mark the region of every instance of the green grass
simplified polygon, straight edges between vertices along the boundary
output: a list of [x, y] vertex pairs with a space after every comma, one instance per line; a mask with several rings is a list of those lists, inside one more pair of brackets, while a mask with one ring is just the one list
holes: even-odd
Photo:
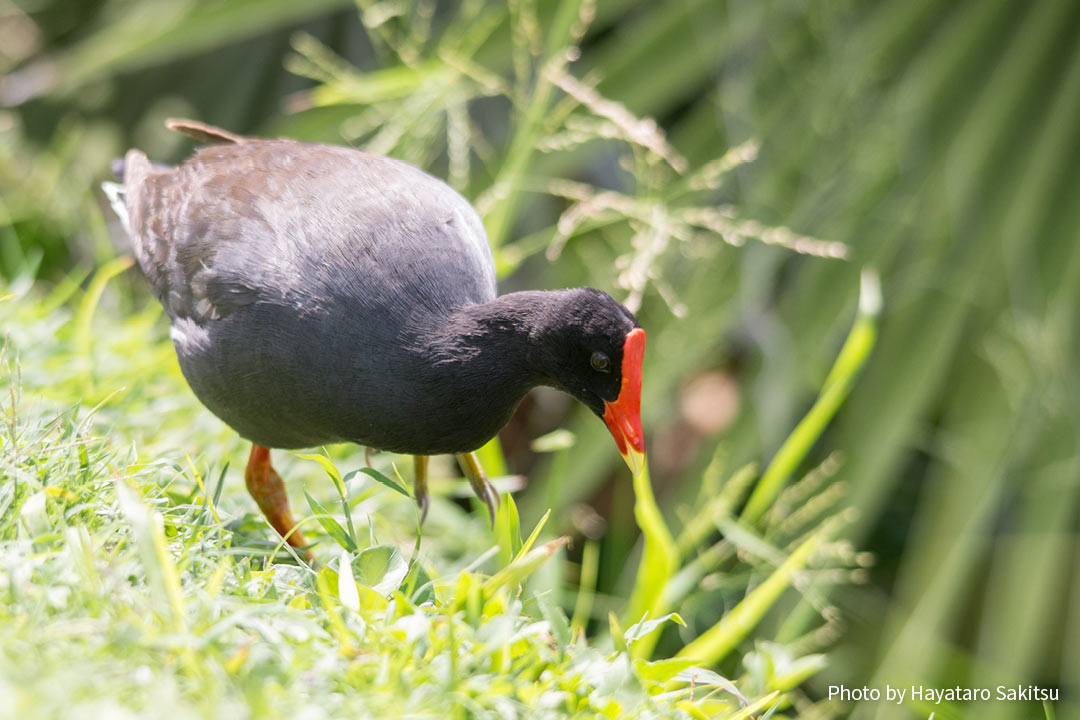
[[[633, 480], [634, 519], [641, 532], [640, 556], [628, 545], [616, 561], [621, 581], [601, 584], [600, 546], [587, 540], [578, 568], [565, 553], [568, 479], [596, 477], [578, 453], [609, 445], [594, 420], [587, 432], [565, 432], [548, 447], [554, 459], [546, 481], [531, 478], [554, 499], [547, 512], [525, 497], [535, 525], [524, 527], [514, 499], [506, 495], [494, 526], [450, 500], [469, 496], [466, 483], [444, 472], [432, 482], [434, 505], [422, 530], [407, 481], [408, 459], [381, 455], [369, 470], [354, 447], [276, 456], [307, 536], [316, 542], [317, 567], [309, 567], [256, 516], [228, 462], [244, 457], [239, 438], [200, 408], [185, 387], [162, 329], [161, 308], [123, 287], [131, 260], [108, 256], [102, 215], [83, 207], [100, 242], [96, 273], [71, 272], [51, 288], [30, 282], [43, 256], [21, 242], [4, 260], [15, 279], [0, 309], [7, 336], [4, 352], [8, 434], [2, 446], [4, 509], [0, 540], [7, 558], [0, 681], [13, 689], [13, 712], [21, 717], [108, 714], [274, 715], [486, 717], [780, 717], [816, 706], [800, 685], [821, 669], [838, 624], [827, 597], [859, 575], [856, 555], [838, 533], [847, 520], [826, 471], [814, 472], [785, 489], [843, 399], [869, 351], [876, 309], [862, 314], [822, 397], [765, 475], [710, 465], [696, 509], [677, 521], [664, 516], [647, 473]], [[320, 82], [299, 100], [318, 108], [355, 108], [342, 131], [369, 149], [430, 166], [475, 199], [485, 219], [503, 276], [545, 254], [549, 260], [599, 251], [633, 310], [650, 300], [669, 317], [683, 317], [689, 308], [669, 280], [705, 234], [739, 245], [750, 239], [826, 257], [843, 257], [847, 249], [743, 219], [733, 209], [714, 207], [731, 172], [756, 157], [757, 145], [750, 141], [692, 169], [659, 129], [566, 71], [595, 10], [592, 4], [564, 1], [545, 7], [543, 32], [527, 6], [470, 5], [439, 37], [424, 41], [422, 21], [371, 26], [380, 49], [403, 63], [362, 75], [310, 36], [295, 36], [289, 67]], [[559, 171], [576, 154], [599, 144], [620, 152], [628, 184], [618, 191], [576, 181]], [[510, 102], [512, 128], [501, 147], [488, 147], [467, 106], [494, 94]], [[511, 232], [530, 200], [545, 196], [567, 205], [558, 222], [524, 235]], [[512, 76], [504, 82], [474, 60], [504, 42], [506, 29], [514, 36]], [[35, 217], [37, 195], [17, 195], [14, 216]], [[496, 442], [483, 450], [489, 471], [506, 469]], [[654, 388], [672, 381], [653, 365]], [[801, 513], [792, 492], [817, 512]], [[756, 510], [739, 518], [748, 497]]]
[[[519, 538], [547, 517], [539, 544], [570, 534], [575, 544], [549, 557], [524, 584], [527, 597], [545, 596], [596, 649], [611, 650], [638, 613], [674, 617], [629, 647], [631, 658], [669, 658], [707, 639], [718, 670], [751, 698], [784, 687], [782, 715], [891, 717], [880, 704], [851, 708], [818, 702], [831, 683], [947, 686], [1037, 683], [1064, 687], [1058, 717], [1080, 715], [1069, 685], [1080, 662], [1076, 564], [1078, 351], [1080, 140], [1080, 4], [933, 0], [821, 3], [639, 0], [391, 1], [288, 3], [281, 0], [218, 0], [208, 5], [157, 0], [36, 0], [0, 10], [21, 42], [0, 47], [0, 270], [17, 298], [0, 303], [0, 331], [12, 335], [5, 362], [21, 364], [20, 443], [65, 408], [81, 407], [75, 426], [107, 399], [83, 430], [114, 453], [113, 469], [168, 518], [218, 489], [225, 463], [232, 462], [213, 510], [226, 526], [226, 552], [260, 568], [278, 545], [241, 490], [242, 443], [193, 403], [162, 337], [163, 320], [131, 272], [115, 276], [97, 304], [88, 299], [118, 253], [117, 236], [92, 189], [108, 175], [108, 161], [135, 145], [162, 162], [178, 161], [191, 147], [160, 128], [166, 115], [190, 115], [239, 131], [358, 145], [404, 158], [446, 179], [484, 212], [506, 289], [594, 285], [635, 304], [649, 335], [643, 404], [653, 466], [635, 495], [601, 423], [585, 411], [536, 408], [523, 414], [526, 435], [545, 432], [538, 459], [514, 445], [485, 447], [485, 467], [499, 475], [529, 467], [527, 482], [514, 494], [521, 528], [502, 515], [496, 533], [446, 498], [469, 495], [448, 464], [435, 468], [437, 497], [417, 556], [428, 575], [449, 578], [483, 557], [475, 571], [490, 576], [511, 561]], [[334, 567], [343, 536], [360, 552], [375, 540], [409, 563], [416, 541], [415, 512], [400, 493], [354, 475], [349, 490], [351, 529], [339, 494], [318, 463], [279, 452], [275, 457], [323, 563]], [[848, 358], [877, 340], [856, 387], [826, 381], [849, 325], [859, 270], [866, 263], [880, 270], [886, 300], [880, 323], [850, 337]], [[724, 432], [687, 432], [679, 396], [702, 373], [720, 373], [738, 390], [738, 414]], [[759, 615], [754, 604], [772, 594], [768, 580], [816, 530], [849, 506], [859, 513]], [[4, 439], [3, 482], [49, 467], [40, 449], [18, 451]], [[936, 717], [1026, 718], [1039, 711], [1033, 704], [940, 708]], [[72, 701], [55, 662], [41, 671], [56, 703]], [[408, 460], [379, 456], [375, 467], [388, 478], [409, 477]], [[351, 448], [328, 449], [343, 476], [363, 466]], [[65, 513], [81, 500], [46, 494], [45, 513]], [[794, 255], [783, 246], [848, 257], [850, 262]], [[874, 568], [842, 538], [875, 551]], [[34, 665], [37, 645], [7, 663]], [[36, 490], [73, 482], [54, 472]], [[33, 495], [23, 481], [9, 513]], [[176, 544], [173, 560], [182, 569], [191, 549]], [[537, 600], [524, 608], [531, 619], [547, 619]], [[662, 462], [676, 436], [679, 462]], [[26, 556], [52, 558], [48, 543]], [[70, 524], [94, 526], [79, 510]]]
[[[557, 607], [519, 587], [562, 543], [522, 546], [517, 559], [494, 571], [489, 533], [480, 517], [439, 502], [411, 567], [407, 548], [415, 534], [413, 502], [361, 472], [340, 486], [358, 528], [350, 536], [357, 550], [334, 549], [331, 536], [317, 533], [321, 570], [293, 563], [239, 492], [235, 472], [209, 472], [198, 459], [193, 464], [141, 442], [160, 432], [161, 422], [186, 424], [185, 446], [220, 444], [220, 430], [186, 395], [172, 363], [156, 352], [168, 347], [136, 339], [148, 326], [137, 316], [109, 323], [117, 334], [96, 344], [91, 364], [94, 387], [104, 388], [131, 372], [145, 372], [94, 412], [78, 405], [59, 409], [54, 399], [68, 385], [88, 382], [76, 351], [80, 313], [38, 314], [42, 301], [7, 297], [1, 307], [9, 337], [4, 356], [4, 422], [0, 491], [0, 697], [7, 698], [0, 712], [15, 717], [112, 716], [125, 710], [141, 717], [230, 716], [240, 712], [262, 717], [371, 716], [476, 717], [632, 715], [686, 716], [735, 706], [731, 700], [699, 687], [692, 702], [688, 684], [671, 679], [682, 669], [635, 665], [627, 653], [588, 647]], [[131, 351], [122, 365], [100, 366], [122, 347]], [[312, 484], [311, 492], [329, 502], [330, 481]]]
[[[823, 665], [806, 643], [741, 644], [801, 573], [805, 597], [825, 592], [845, 563], [827, 541], [840, 518], [825, 506], [826, 516], [778, 534], [779, 520], [798, 520], [785, 513], [708, 543], [750, 486], [746, 478], [732, 480], [728, 507], [711, 504], [675, 538], [655, 504], [647, 475], [634, 482], [646, 548], [620, 622], [592, 605], [593, 587], [579, 585], [576, 599], [563, 608], [541, 571], [551, 563], [562, 564], [566, 538], [552, 537], [543, 524], [522, 529], [513, 498], [506, 494], [493, 531], [482, 513], [463, 511], [450, 497], [467, 492], [464, 480], [445, 477], [433, 484], [434, 504], [422, 532], [408, 484], [401, 479], [404, 458], [377, 455], [374, 468], [363, 467], [357, 449], [334, 448], [334, 455], [278, 453], [284, 475], [304, 483], [310, 514], [300, 511], [304, 531], [316, 542], [317, 568], [303, 563], [257, 515], [228, 459], [243, 457], [240, 440], [198, 405], [186, 388], [162, 329], [160, 308], [119, 308], [107, 285], [130, 264], [120, 260], [104, 265], [83, 290], [76, 275], [45, 296], [26, 284], [0, 292], [0, 317], [6, 330], [2, 356], [3, 424], [0, 447], [0, 696], [8, 699], [0, 711], [21, 718], [119, 714], [221, 717], [244, 711], [257, 716], [578, 717], [748, 717], [803, 702], [797, 685]], [[710, 628], [688, 628], [675, 609], [692, 607], [699, 579], [721, 570], [735, 580], [742, 602]], [[679, 628], [686, 645], [678, 657], [655, 657], [653, 649], [662, 632]], [[731, 681], [709, 669], [739, 646], [750, 651]]]

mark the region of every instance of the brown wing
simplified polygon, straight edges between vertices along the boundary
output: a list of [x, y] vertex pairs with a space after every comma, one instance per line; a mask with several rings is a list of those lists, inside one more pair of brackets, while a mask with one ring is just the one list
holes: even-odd
[[171, 316], [207, 320], [222, 317], [257, 301], [284, 305], [301, 314], [338, 303], [354, 314], [366, 307], [403, 317], [425, 307], [438, 311], [465, 302], [483, 302], [496, 296], [494, 265], [480, 219], [464, 199], [440, 181], [405, 163], [347, 148], [278, 140], [245, 138], [191, 121], [173, 121], [169, 126], [191, 136], [220, 143], [202, 149], [177, 168], [153, 167], [142, 152], [132, 149], [125, 158], [124, 193], [136, 257], [153, 290]]
[[[122, 167], [123, 195], [135, 256], [153, 292], [173, 317], [213, 318], [235, 305], [251, 303], [257, 298], [250, 290], [238, 287], [224, 293], [224, 302], [215, 303], [210, 299], [213, 276], [209, 271], [213, 258], [212, 249], [178, 225], [177, 206], [186, 206], [191, 198], [180, 170], [151, 164], [144, 153], [133, 149], [126, 154]], [[222, 129], [193, 120], [172, 118], [166, 121], [166, 127], [205, 143], [220, 144], [244, 144], [248, 139]]]
[[134, 254], [150, 286], [171, 317], [188, 317], [198, 320], [214, 320], [261, 299], [279, 300], [283, 282], [273, 280], [275, 261], [284, 259], [273, 227], [257, 206], [256, 195], [265, 195], [269, 158], [275, 151], [270, 145], [287, 141], [256, 142], [208, 147], [179, 167], [165, 169], [152, 166], [143, 152], [131, 149], [125, 157], [124, 196], [129, 218]]

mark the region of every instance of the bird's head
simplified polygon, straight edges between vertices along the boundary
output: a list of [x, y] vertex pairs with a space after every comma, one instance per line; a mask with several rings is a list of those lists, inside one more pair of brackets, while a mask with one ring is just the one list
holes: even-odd
[[629, 310], [605, 293], [590, 287], [560, 292], [559, 300], [552, 309], [551, 321], [547, 325], [544, 365], [551, 385], [570, 394], [587, 406], [606, 423], [622, 456], [636, 476], [644, 469], [644, 442], [640, 414], [642, 367], [645, 345], [645, 333]]

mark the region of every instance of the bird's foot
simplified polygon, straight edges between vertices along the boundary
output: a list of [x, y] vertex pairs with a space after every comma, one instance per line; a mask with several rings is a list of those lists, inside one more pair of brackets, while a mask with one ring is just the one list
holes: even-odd
[[492, 524], [494, 526], [496, 512], [500, 504], [499, 493], [487, 478], [474, 452], [456, 455], [458, 461], [476, 496], [487, 506]]
[[426, 518], [430, 499], [427, 481], [428, 462], [429, 460], [428, 456], [418, 455], [414, 457], [414, 496], [419, 509], [420, 517], [420, 523], [422, 524]]

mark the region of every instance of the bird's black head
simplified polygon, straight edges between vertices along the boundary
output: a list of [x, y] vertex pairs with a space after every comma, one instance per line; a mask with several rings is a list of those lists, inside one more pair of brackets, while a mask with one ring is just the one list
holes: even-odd
[[623, 352], [627, 336], [637, 325], [635, 318], [627, 309], [604, 292], [590, 288], [557, 291], [556, 300], [545, 308], [544, 328], [540, 356], [540, 363], [549, 384], [577, 398], [599, 416], [604, 416], [604, 402], [616, 402], [621, 389]]
[[640, 471], [644, 449], [640, 418], [641, 369], [646, 335], [628, 309], [603, 292], [589, 287], [559, 292], [557, 299], [547, 309], [539, 361], [547, 383], [577, 398], [606, 422], [624, 458], [635, 472]]
[[564, 391], [583, 403], [605, 421], [621, 454], [636, 475], [644, 468], [644, 443], [640, 415], [640, 403], [645, 334], [630, 311], [607, 294], [591, 288], [550, 291], [521, 291], [504, 295], [485, 303], [466, 305], [438, 321], [437, 326], [417, 333], [421, 372], [441, 367], [445, 379], [433, 384], [438, 387], [465, 382], [478, 393], [488, 396], [492, 405], [505, 405], [510, 412], [528, 389], [542, 384]]

